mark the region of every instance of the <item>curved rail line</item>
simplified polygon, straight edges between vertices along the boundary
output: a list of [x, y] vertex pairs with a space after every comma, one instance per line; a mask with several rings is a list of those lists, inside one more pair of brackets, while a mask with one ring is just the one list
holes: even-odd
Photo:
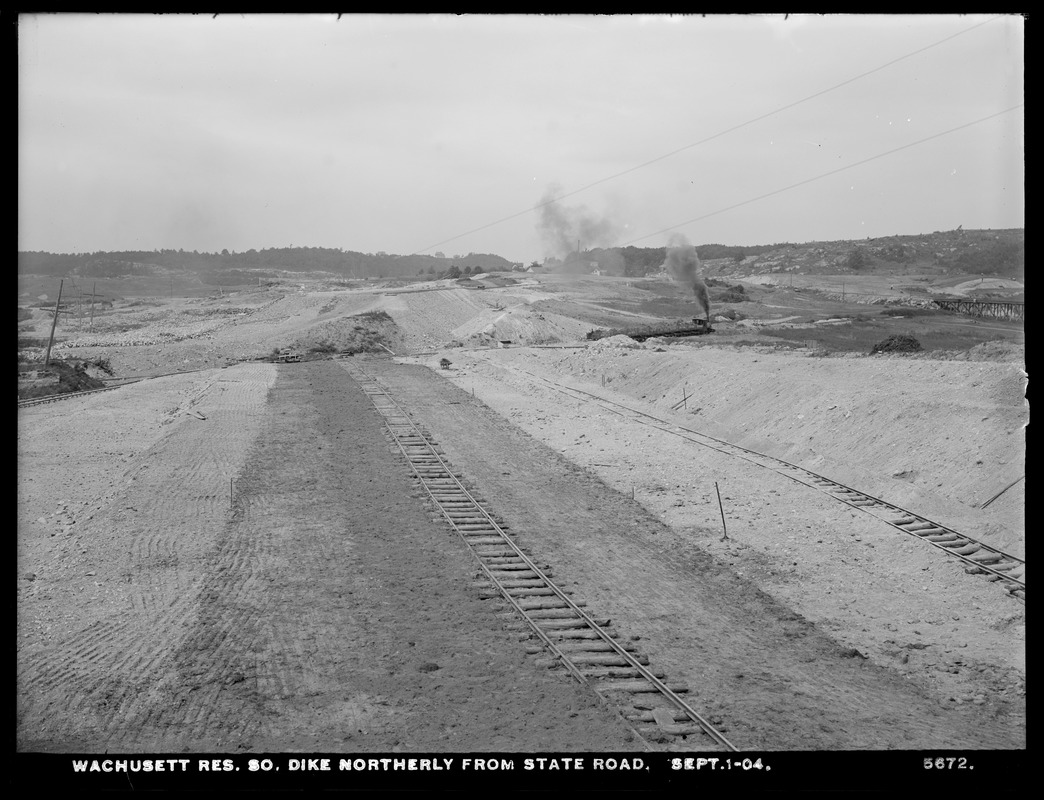
[[833, 480], [781, 459], [763, 454], [710, 436], [589, 392], [564, 385], [516, 366], [507, 366], [512, 370], [523, 373], [576, 400], [596, 403], [612, 413], [771, 470], [873, 516], [900, 531], [913, 536], [966, 563], [977, 574], [986, 574], [986, 580], [997, 581], [1016, 599], [1025, 602], [1025, 560], [1005, 552], [911, 511]]
[[64, 393], [49, 395], [42, 397], [18, 401], [18, 408], [22, 408], [32, 406], [39, 405], [76, 397], [81, 397], [113, 390], [138, 381], [134, 380], [112, 386], [78, 392]]
[[145, 380], [176, 375], [185, 375], [212, 369], [214, 367], [204, 367], [202, 368], [128, 378], [106, 379], [102, 380], [116, 380], [120, 382], [113, 385], [87, 391], [49, 395], [42, 397], [18, 401], [19, 408], [43, 404], [74, 397], [80, 397], [96, 393], [108, 391]]
[[[513, 534], [484, 507], [482, 500], [459, 479], [433, 440], [379, 382], [356, 365], [341, 364], [363, 388], [430, 500], [470, 549], [487, 580], [529, 627], [545, 647], [577, 681], [593, 689], [611, 706], [615, 706], [632, 731], [643, 740], [654, 731], [660, 735], [681, 736], [703, 733], [726, 750], [739, 750], [678, 695], [688, 692], [686, 684], [666, 683], [664, 674], [648, 668], [649, 658], [617, 640], [608, 620], [595, 618], [582, 608], [587, 604], [574, 599], [551, 581], [551, 569], [537, 564], [512, 540]], [[659, 696], [664, 704], [651, 710], [651, 696]]]

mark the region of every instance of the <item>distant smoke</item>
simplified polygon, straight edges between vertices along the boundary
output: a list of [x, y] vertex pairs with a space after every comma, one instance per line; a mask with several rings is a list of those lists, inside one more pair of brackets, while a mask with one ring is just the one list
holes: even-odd
[[547, 256], [553, 256], [566, 263], [576, 261], [578, 245], [583, 250], [599, 247], [610, 247], [615, 243], [618, 233], [618, 226], [612, 220], [590, 213], [584, 206], [566, 207], [555, 201], [555, 195], [561, 192], [561, 187], [552, 184], [541, 199], [540, 218], [537, 227]]
[[705, 319], [709, 319], [709, 300], [707, 288], [700, 275], [700, 262], [695, 249], [682, 234], [675, 233], [669, 237], [665, 261], [661, 268], [666, 270], [673, 281], [682, 286], [693, 291], [696, 302], [701, 308]]
[[625, 275], [626, 262], [624, 257], [617, 248], [611, 249], [597, 249], [591, 253], [591, 260], [597, 262], [600, 273], [604, 275], [621, 276]]

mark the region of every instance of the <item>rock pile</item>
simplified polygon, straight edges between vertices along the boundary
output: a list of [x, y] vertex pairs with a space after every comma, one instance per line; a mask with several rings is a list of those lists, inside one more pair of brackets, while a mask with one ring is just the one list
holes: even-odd
[[871, 350], [871, 354], [882, 353], [904, 353], [917, 352], [922, 350], [922, 346], [916, 338], [908, 335], [897, 334], [889, 337], [875, 345]]

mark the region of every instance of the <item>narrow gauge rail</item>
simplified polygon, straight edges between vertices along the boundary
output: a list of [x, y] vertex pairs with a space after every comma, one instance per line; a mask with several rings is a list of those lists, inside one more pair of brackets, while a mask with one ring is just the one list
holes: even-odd
[[727, 751], [739, 750], [678, 695], [689, 692], [686, 684], [666, 683], [664, 673], [648, 668], [649, 658], [630, 645], [619, 642], [609, 620], [596, 618], [583, 609], [586, 603], [573, 599], [551, 580], [551, 568], [537, 565], [512, 539], [513, 534], [484, 507], [482, 500], [459, 479], [432, 439], [378, 381], [358, 367], [341, 363], [370, 398], [390, 434], [436, 508], [469, 547], [487, 581], [507, 601], [542, 643], [534, 652], [547, 648], [575, 679], [598, 693], [643, 741], [653, 732], [680, 737], [702, 732]]
[[975, 574], [985, 574], [987, 580], [996, 581], [1017, 600], [1025, 603], [1025, 560], [1005, 552], [894, 504], [857, 490], [786, 461], [727, 442], [586, 391], [563, 385], [519, 367], [509, 367], [540, 381], [567, 396], [585, 403], [593, 401], [612, 413], [768, 469], [826, 494], [832, 498], [869, 514], [902, 532], [911, 535], [968, 564]]
[[212, 367], [202, 368], [128, 378], [104, 379], [105, 380], [115, 380], [120, 381], [112, 385], [80, 392], [64, 393], [18, 401], [18, 408], [43, 404], [74, 397], [79, 397], [112, 390], [144, 380], [177, 375], [185, 375], [206, 370]]
[[113, 390], [136, 381], [130, 381], [114, 386], [109, 386], [85, 391], [56, 394], [47, 396], [18, 401], [18, 408], [39, 405], [76, 397], [81, 397]]

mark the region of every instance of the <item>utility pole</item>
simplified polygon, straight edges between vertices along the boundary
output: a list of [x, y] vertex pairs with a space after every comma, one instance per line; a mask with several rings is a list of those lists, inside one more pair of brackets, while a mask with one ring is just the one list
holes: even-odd
[[44, 367], [46, 368], [49, 364], [49, 359], [55, 331], [56, 324], [58, 316], [64, 279], [60, 283], [59, 293], [55, 308], [51, 331], [46, 352]]
[[715, 482], [715, 487], [720, 510], [723, 523], [723, 534], [722, 541], [728, 540], [726, 523], [720, 493], [717, 482]]
[[94, 305], [96, 285], [96, 281], [92, 286], [91, 312], [90, 323], [90, 329], [93, 330]]

